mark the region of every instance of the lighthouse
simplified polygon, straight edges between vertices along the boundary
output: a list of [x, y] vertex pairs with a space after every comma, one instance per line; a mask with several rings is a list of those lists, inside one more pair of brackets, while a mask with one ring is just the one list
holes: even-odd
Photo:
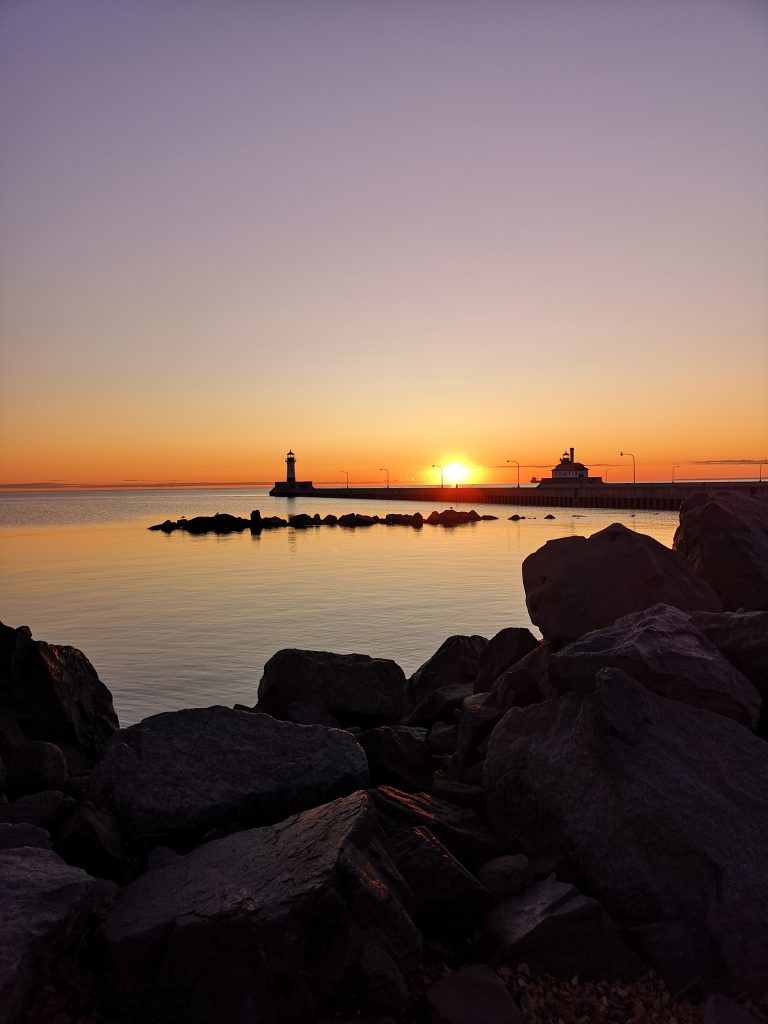
[[290, 449], [286, 456], [286, 464], [287, 468], [286, 475], [286, 484], [290, 487], [295, 487], [296, 482], [295, 469], [295, 455]]
[[286, 467], [286, 476], [284, 481], [277, 481], [269, 493], [273, 496], [285, 496], [289, 497], [296, 496], [301, 493], [307, 494], [311, 494], [314, 490], [312, 481], [297, 481], [295, 469], [296, 457], [293, 451], [289, 450], [286, 455], [285, 459]]

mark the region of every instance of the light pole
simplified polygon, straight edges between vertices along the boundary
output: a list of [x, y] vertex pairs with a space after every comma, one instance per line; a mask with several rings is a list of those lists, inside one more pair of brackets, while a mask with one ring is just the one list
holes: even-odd
[[675, 481], [675, 470], [681, 466], [677, 464], [672, 467], [672, 482], [674, 485]]
[[762, 460], [759, 465], [759, 478], [758, 482], [761, 483], [762, 481], [762, 469], [763, 465], [767, 464], [768, 460]]
[[604, 467], [605, 471], [605, 483], [609, 482], [608, 481], [609, 471], [609, 466], [607, 465]]
[[619, 453], [621, 457], [631, 457], [633, 462], [633, 484], [637, 483], [636, 482], [636, 466], [635, 455], [631, 453], [624, 453], [623, 451]]
[[520, 485], [520, 465], [518, 461], [511, 459], [506, 459], [507, 463], [511, 463], [516, 465], [517, 469], [517, 488], [519, 491]]
[[346, 486], [347, 492], [349, 489], [349, 476], [348, 472], [344, 470], [340, 470], [339, 472], [344, 473], [344, 474], [346, 478]]
[[444, 489], [443, 466], [441, 465], [433, 464], [432, 468], [437, 468], [440, 470], [441, 480], [441, 490]]
[[388, 469], [384, 468], [380, 468], [379, 472], [385, 472], [386, 474], [386, 479], [387, 481], [386, 486], [388, 490], [390, 486], [390, 474]]

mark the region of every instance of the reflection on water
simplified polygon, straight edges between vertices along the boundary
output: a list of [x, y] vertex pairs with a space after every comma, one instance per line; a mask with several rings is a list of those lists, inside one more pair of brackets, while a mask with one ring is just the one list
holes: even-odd
[[309, 647], [395, 658], [409, 674], [452, 633], [478, 633], [489, 637], [507, 625], [530, 625], [521, 584], [521, 562], [530, 553], [554, 537], [592, 533], [618, 519], [670, 545], [678, 517], [672, 513], [593, 511], [572, 515], [567, 509], [554, 509], [555, 520], [544, 520], [549, 508], [523, 510], [528, 518], [511, 523], [512, 506], [484, 506], [479, 510], [500, 516], [499, 522], [483, 522], [454, 529], [371, 526], [354, 530], [328, 527], [223, 536], [153, 533], [145, 527], [168, 518], [225, 512], [247, 516], [254, 507], [266, 515], [360, 511], [372, 513], [432, 511], [429, 503], [275, 499], [260, 491], [95, 492], [0, 495], [0, 565], [3, 598], [0, 619], [11, 625], [27, 623], [37, 638], [83, 648], [112, 692], [123, 725], [155, 712], [193, 705], [253, 703], [264, 662], [280, 647]]

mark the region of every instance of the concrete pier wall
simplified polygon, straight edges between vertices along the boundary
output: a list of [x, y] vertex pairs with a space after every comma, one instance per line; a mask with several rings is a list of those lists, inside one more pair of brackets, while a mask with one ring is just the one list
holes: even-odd
[[441, 487], [437, 486], [391, 487], [312, 487], [293, 492], [284, 485], [277, 485], [269, 494], [302, 498], [327, 498], [386, 501], [421, 501], [443, 506], [461, 504], [500, 504], [524, 507], [538, 506], [676, 511], [687, 497], [699, 493], [711, 493], [728, 490], [768, 500], [768, 481], [730, 483], [711, 481], [705, 483], [579, 484], [546, 484], [537, 487], [473, 486]]

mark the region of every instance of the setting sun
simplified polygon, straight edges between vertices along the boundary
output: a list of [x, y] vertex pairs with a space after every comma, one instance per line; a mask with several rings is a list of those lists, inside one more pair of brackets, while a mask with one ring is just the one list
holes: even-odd
[[463, 464], [459, 462], [452, 462], [445, 465], [443, 471], [445, 482], [452, 485], [462, 483], [466, 481], [469, 475], [469, 469]]

